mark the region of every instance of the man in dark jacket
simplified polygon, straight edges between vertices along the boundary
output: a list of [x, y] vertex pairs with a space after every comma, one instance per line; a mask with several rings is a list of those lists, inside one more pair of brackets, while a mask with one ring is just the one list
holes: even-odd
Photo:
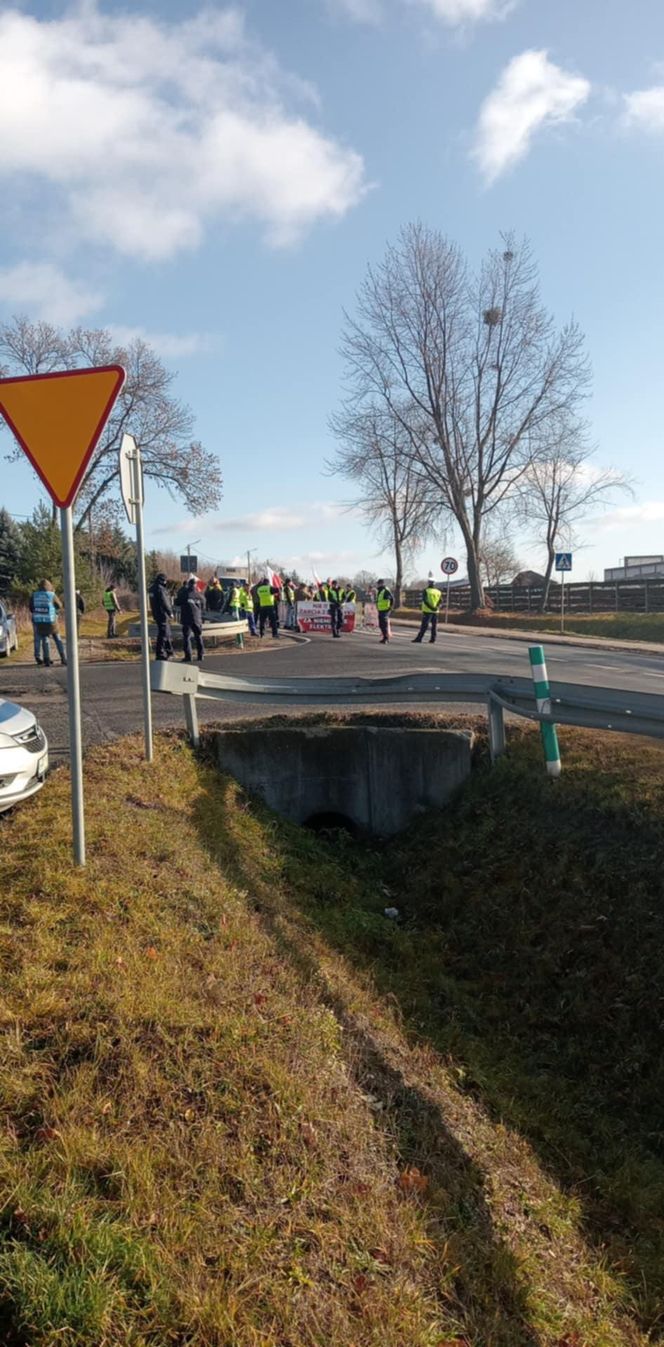
[[173, 616], [173, 606], [167, 586], [167, 579], [164, 573], [159, 573], [156, 578], [149, 592], [150, 605], [153, 618], [157, 626], [157, 636], [155, 656], [157, 660], [169, 660], [173, 654], [172, 635], [170, 621]]
[[191, 576], [187, 584], [183, 586], [178, 595], [178, 602], [182, 631], [185, 662], [192, 662], [192, 638], [196, 645], [198, 662], [202, 662], [204, 657], [204, 648], [202, 636], [203, 616], [203, 598], [197, 589], [197, 576]]

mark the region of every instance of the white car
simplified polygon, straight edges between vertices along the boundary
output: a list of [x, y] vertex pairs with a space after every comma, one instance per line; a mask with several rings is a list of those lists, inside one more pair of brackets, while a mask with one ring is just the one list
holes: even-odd
[[0, 658], [11, 654], [12, 650], [18, 650], [18, 638], [16, 620], [13, 614], [8, 609], [5, 603], [0, 600]]
[[0, 814], [40, 790], [45, 781], [49, 764], [47, 739], [34, 714], [25, 708], [0, 697]]

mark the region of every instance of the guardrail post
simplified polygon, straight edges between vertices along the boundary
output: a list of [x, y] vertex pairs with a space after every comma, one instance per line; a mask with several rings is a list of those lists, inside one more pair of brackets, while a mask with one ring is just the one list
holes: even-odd
[[490, 695], [487, 705], [487, 710], [489, 733], [490, 756], [493, 764], [505, 751], [506, 745], [503, 707]]
[[200, 744], [200, 736], [195, 694], [184, 694], [183, 699], [187, 732], [190, 738], [193, 747], [198, 748]]
[[[534, 686], [537, 710], [541, 714], [550, 715], [552, 709], [550, 688], [543, 647], [538, 645], [529, 647], [529, 655]], [[545, 754], [547, 773], [554, 778], [561, 775], [561, 763], [556, 726], [548, 722], [540, 722], [541, 735]]]

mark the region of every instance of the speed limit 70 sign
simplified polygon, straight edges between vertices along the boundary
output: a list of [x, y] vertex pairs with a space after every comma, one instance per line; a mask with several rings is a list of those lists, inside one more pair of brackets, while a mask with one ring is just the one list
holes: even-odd
[[452, 557], [445, 557], [441, 563], [441, 569], [443, 573], [449, 576], [454, 574], [458, 569], [458, 561]]

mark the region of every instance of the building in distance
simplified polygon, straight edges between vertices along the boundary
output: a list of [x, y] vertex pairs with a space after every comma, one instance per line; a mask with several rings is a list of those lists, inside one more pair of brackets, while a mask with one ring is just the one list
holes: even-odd
[[631, 556], [625, 556], [623, 565], [605, 569], [604, 574], [604, 581], [614, 581], [656, 577], [657, 578], [664, 578], [664, 555]]

